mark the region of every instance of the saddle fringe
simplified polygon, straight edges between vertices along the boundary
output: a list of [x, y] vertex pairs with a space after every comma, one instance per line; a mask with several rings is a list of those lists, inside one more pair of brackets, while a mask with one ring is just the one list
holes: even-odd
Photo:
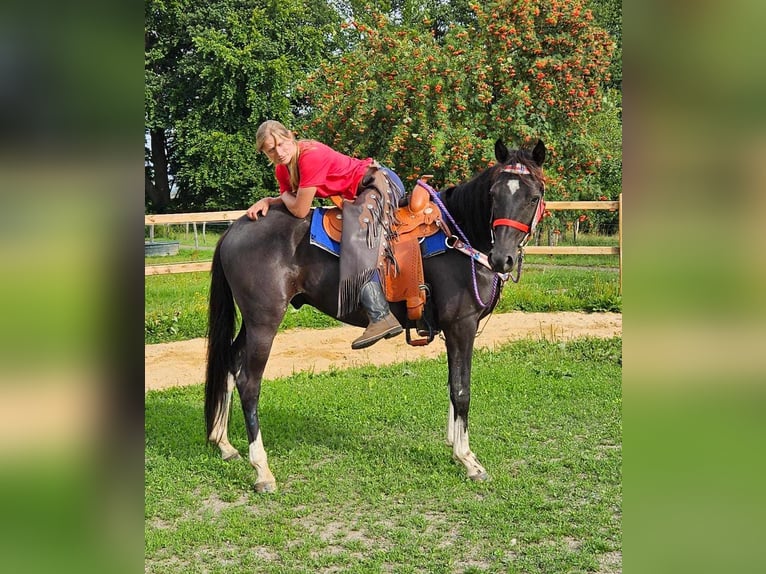
[[362, 287], [374, 278], [376, 271], [375, 267], [372, 269], [367, 269], [352, 277], [347, 278], [340, 283], [339, 290], [339, 303], [338, 318], [348, 315], [358, 308]]

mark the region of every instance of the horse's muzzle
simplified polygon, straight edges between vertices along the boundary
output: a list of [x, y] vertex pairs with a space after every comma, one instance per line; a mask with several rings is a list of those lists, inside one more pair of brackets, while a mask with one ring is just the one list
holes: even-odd
[[488, 255], [488, 259], [491, 266], [492, 270], [498, 273], [507, 273], [512, 269], [515, 263], [515, 259], [514, 254], [508, 254], [498, 253], [493, 250]]

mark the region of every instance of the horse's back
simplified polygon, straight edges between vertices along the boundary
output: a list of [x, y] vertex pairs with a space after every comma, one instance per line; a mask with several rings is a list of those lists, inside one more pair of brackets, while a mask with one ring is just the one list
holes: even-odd
[[297, 219], [282, 207], [272, 207], [266, 216], [262, 216], [255, 220], [250, 220], [246, 215], [233, 222], [222, 239], [220, 245], [222, 256], [228, 260], [238, 256], [259, 253], [266, 253], [277, 254], [287, 252], [294, 252], [298, 243], [307, 234], [309, 227], [309, 221], [305, 219]]
[[247, 301], [256, 296], [263, 300], [263, 293], [269, 294], [269, 299], [279, 299], [288, 296], [285, 285], [294, 279], [296, 272], [295, 255], [299, 244], [307, 238], [309, 224], [307, 220], [295, 218], [283, 208], [272, 207], [267, 214], [253, 221], [244, 216], [233, 222], [219, 242], [217, 247], [224, 272], [239, 306], [247, 305]]

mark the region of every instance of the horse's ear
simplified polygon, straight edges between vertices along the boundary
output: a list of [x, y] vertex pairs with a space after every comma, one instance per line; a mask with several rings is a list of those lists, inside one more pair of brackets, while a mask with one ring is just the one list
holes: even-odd
[[532, 159], [538, 166], [542, 166], [544, 162], [546, 154], [546, 149], [543, 142], [540, 138], [537, 143], [532, 152]]
[[498, 138], [495, 143], [495, 157], [501, 164], [506, 162], [509, 157], [509, 153], [507, 148], [503, 142], [502, 138]]

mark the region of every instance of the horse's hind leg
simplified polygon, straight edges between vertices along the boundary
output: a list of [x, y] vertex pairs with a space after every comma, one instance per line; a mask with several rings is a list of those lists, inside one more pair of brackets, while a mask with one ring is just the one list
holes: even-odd
[[[450, 397], [447, 419], [446, 434], [446, 442], [447, 446], [452, 447], [454, 443], [454, 406]], [[448, 384], [448, 392], [449, 390], [449, 382]]]
[[[227, 381], [227, 388], [226, 399], [220, 411], [216, 413], [216, 421], [210, 434], [209, 439], [212, 443], [219, 447], [223, 460], [228, 461], [241, 458], [240, 453], [230, 444], [228, 436], [228, 425], [232, 395], [235, 384], [235, 377], [230, 374]], [[245, 376], [243, 371], [240, 367], [237, 378]]]
[[255, 470], [256, 476], [254, 488], [258, 492], [276, 492], [276, 481], [269, 467], [266, 452], [263, 445], [258, 413], [258, 409], [262, 378], [279, 321], [275, 323], [267, 325], [247, 325], [246, 357], [243, 369], [247, 375], [237, 379], [237, 385], [242, 405], [249, 441], [249, 460], [251, 465]]

